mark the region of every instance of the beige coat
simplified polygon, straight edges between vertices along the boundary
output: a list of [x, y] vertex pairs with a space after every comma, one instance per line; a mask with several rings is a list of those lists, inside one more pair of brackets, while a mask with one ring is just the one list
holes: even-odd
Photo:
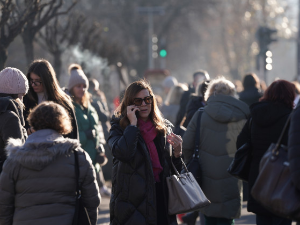
[[188, 126], [183, 138], [183, 153], [186, 163], [190, 160], [194, 151], [195, 138], [200, 138], [200, 144], [199, 161], [201, 165], [202, 183], [201, 187], [207, 198], [211, 201], [211, 205], [201, 210], [206, 216], [224, 218], [230, 219], [239, 218], [241, 214], [242, 196], [242, 182], [231, 176], [227, 171], [236, 151], [236, 143], [237, 137], [243, 127], [250, 112], [248, 106], [244, 103], [230, 96], [220, 95], [216, 95], [209, 98], [201, 118], [200, 137], [195, 137], [195, 133], [197, 125], [197, 119], [199, 111], [196, 112]]

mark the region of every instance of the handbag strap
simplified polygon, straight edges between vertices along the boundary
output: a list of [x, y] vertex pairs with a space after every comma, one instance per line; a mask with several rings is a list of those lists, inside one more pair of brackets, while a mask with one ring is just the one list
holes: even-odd
[[285, 134], [287, 130], [287, 126], [288, 127], [293, 113], [295, 109], [290, 113], [290, 114], [286, 122], [282, 131], [278, 140], [276, 144], [276, 146], [272, 152], [273, 154], [275, 154], [273, 153], [278, 154], [278, 150], [281, 144], [283, 137]]
[[79, 167], [78, 158], [78, 154], [77, 150], [74, 150], [75, 162], [75, 167], [76, 183], [76, 193], [77, 199], [80, 199], [81, 197], [81, 191], [79, 187], [79, 178], [80, 174]]
[[194, 151], [193, 158], [199, 158], [199, 149], [200, 137], [199, 139], [200, 135], [201, 119], [202, 114], [204, 110], [204, 107], [202, 107], [198, 109], [199, 113], [197, 120], [197, 124], [195, 136], [195, 146]]

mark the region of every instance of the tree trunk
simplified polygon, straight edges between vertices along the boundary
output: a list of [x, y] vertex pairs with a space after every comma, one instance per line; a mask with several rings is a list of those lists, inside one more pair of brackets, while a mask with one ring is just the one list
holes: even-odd
[[6, 48], [0, 45], [0, 70], [4, 69], [6, 61], [8, 57], [8, 53]]
[[33, 47], [34, 35], [32, 35], [30, 31], [26, 29], [24, 29], [24, 31], [21, 36], [22, 36], [23, 43], [25, 48], [25, 52], [27, 63], [27, 65], [30, 65], [34, 59], [34, 51]]
[[53, 66], [56, 73], [56, 75], [58, 82], [60, 79], [61, 72], [62, 62], [61, 57], [62, 53], [59, 51], [60, 52], [55, 52], [53, 55], [54, 59], [54, 63]]

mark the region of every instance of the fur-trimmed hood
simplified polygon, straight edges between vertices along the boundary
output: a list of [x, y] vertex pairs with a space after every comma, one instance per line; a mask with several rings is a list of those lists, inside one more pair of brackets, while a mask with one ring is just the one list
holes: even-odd
[[74, 149], [80, 146], [78, 139], [73, 139], [65, 138], [61, 135], [55, 131], [51, 129], [42, 129], [44, 130], [39, 130], [30, 135], [23, 145], [20, 139], [9, 139], [7, 146], [5, 149], [7, 154], [8, 159], [10, 159], [19, 163], [23, 166], [32, 169], [37, 170], [41, 170], [51, 163], [57, 156], [70, 154]]

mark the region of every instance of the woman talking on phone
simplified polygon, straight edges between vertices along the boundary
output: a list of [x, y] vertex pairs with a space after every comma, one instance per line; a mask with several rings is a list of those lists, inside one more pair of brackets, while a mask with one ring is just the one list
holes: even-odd
[[157, 106], [155, 97], [149, 84], [144, 80], [140, 80], [132, 83], [126, 89], [123, 100], [115, 112], [111, 122], [111, 128], [108, 143], [113, 155], [112, 192], [110, 207], [110, 216], [111, 224], [138, 224], [142, 225], [147, 224], [160, 225], [177, 224], [175, 215], [168, 215], [168, 192], [165, 178], [171, 174], [170, 160], [172, 160], [177, 169], [181, 169], [182, 140], [180, 136], [173, 134], [171, 128], [171, 123], [166, 120], [164, 120]]

